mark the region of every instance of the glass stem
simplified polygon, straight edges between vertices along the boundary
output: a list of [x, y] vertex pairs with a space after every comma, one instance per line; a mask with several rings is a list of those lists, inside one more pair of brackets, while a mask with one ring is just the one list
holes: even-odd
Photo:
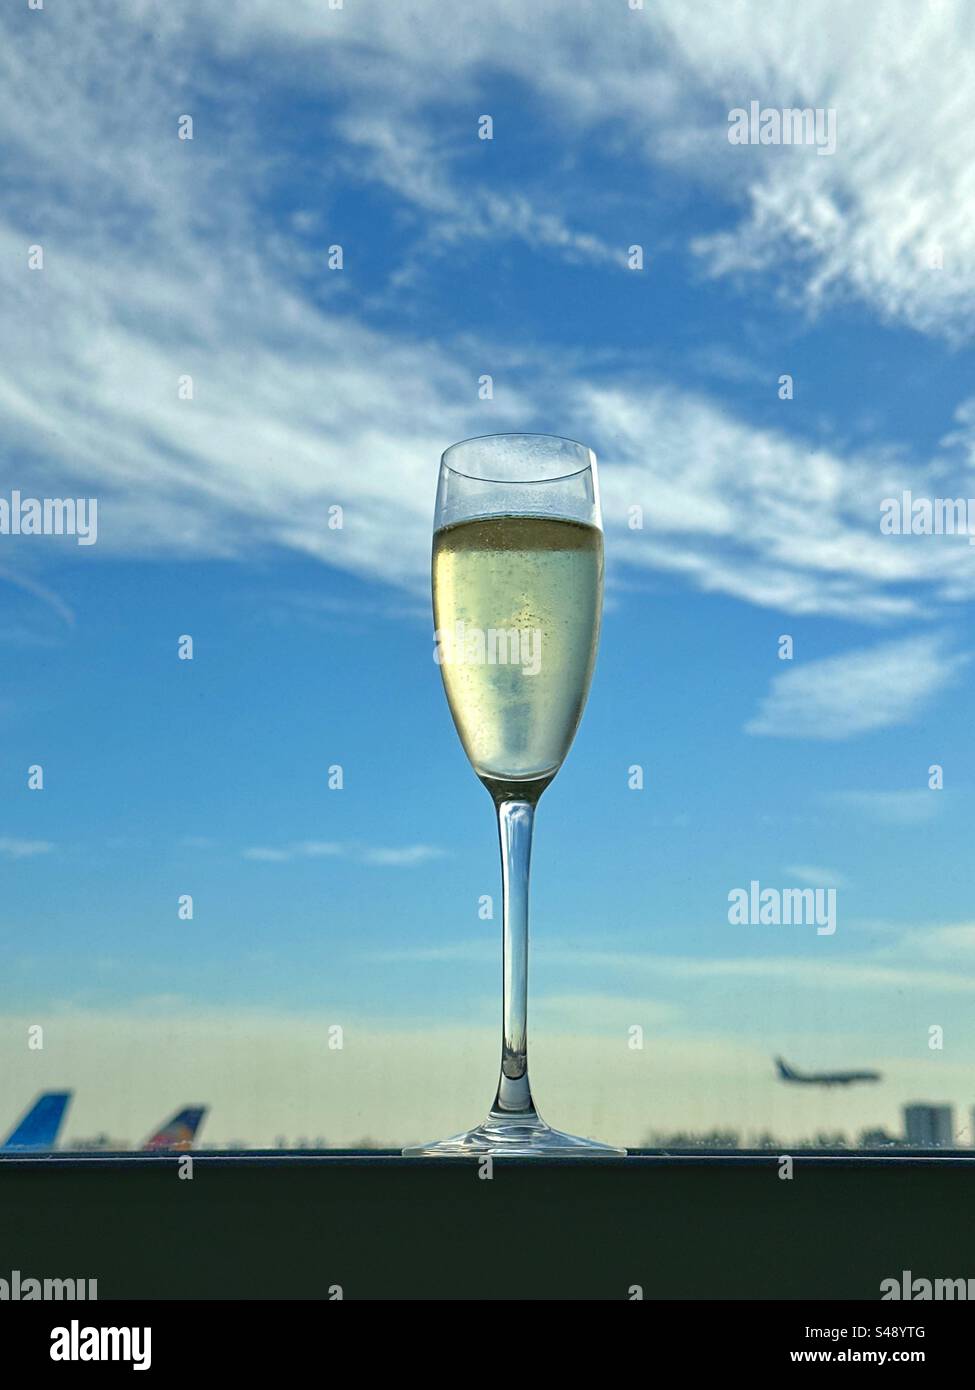
[[503, 1024], [501, 1074], [493, 1111], [497, 1116], [534, 1118], [536, 1114], [529, 1084], [527, 1054], [527, 1000], [529, 880], [534, 812], [534, 804], [524, 800], [502, 800], [497, 803], [502, 869], [503, 903]]

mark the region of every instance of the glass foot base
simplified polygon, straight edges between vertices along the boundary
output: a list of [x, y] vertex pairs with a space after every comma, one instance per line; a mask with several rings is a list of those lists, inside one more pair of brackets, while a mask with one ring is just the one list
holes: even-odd
[[626, 1156], [626, 1149], [571, 1135], [552, 1129], [536, 1114], [514, 1116], [493, 1110], [484, 1122], [472, 1130], [442, 1140], [404, 1148], [402, 1152], [405, 1157], [496, 1157], [589, 1158]]

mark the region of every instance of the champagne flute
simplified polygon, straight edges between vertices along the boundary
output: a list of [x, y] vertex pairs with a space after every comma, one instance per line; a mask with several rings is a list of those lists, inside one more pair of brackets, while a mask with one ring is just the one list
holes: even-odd
[[529, 871], [535, 806], [564, 760], [577, 729], [587, 697], [598, 643], [603, 588], [603, 544], [594, 453], [580, 443], [548, 435], [511, 434], [480, 437], [453, 445], [442, 456], [434, 525], [432, 579], [438, 660], [451, 713], [468, 759], [495, 802], [500, 836], [503, 896], [503, 1020], [501, 1072], [495, 1101], [482, 1125], [451, 1138], [404, 1149], [409, 1156], [617, 1156], [626, 1150], [555, 1131], [540, 1118], [532, 1098], [527, 1065], [527, 988]]

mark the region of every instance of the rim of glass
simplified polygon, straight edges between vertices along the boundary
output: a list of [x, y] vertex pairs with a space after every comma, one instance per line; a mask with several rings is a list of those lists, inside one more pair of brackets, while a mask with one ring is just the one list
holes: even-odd
[[[511, 431], [474, 436], [456, 442], [448, 447], [441, 456], [441, 466], [457, 476], [473, 481], [509, 485], [521, 485], [538, 486], [543, 483], [566, 481], [593, 469], [596, 460], [592, 448], [575, 439], [538, 432]], [[543, 478], [499, 478], [467, 473], [448, 462], [448, 455], [457, 449], [486, 440], [501, 440], [505, 439], [551, 440], [563, 444], [569, 444], [582, 451], [588, 456], [588, 463], [565, 473]]]

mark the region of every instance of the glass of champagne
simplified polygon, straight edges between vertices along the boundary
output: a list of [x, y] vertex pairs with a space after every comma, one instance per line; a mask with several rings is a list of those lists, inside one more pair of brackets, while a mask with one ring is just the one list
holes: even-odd
[[437, 656], [451, 713], [468, 759], [495, 802], [500, 836], [503, 896], [503, 1019], [501, 1073], [495, 1101], [482, 1125], [451, 1138], [404, 1149], [408, 1156], [618, 1156], [626, 1150], [552, 1130], [540, 1117], [532, 1099], [527, 1063], [527, 988], [529, 871], [535, 806], [564, 761], [578, 726], [589, 690], [598, 642], [603, 589], [603, 545], [595, 457], [587, 446], [554, 436], [509, 434], [483, 437], [454, 444], [442, 456], [434, 526], [432, 576]]

